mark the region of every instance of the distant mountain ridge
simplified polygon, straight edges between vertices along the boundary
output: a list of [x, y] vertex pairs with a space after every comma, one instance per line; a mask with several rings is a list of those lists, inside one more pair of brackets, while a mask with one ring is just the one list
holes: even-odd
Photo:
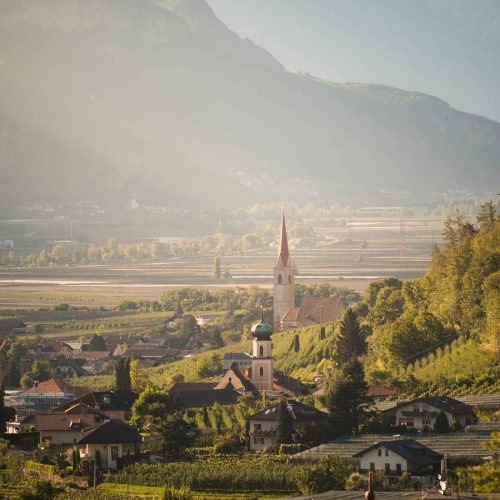
[[144, 204], [218, 206], [241, 205], [269, 200], [268, 192], [288, 198], [287, 179], [299, 179], [323, 186], [356, 185], [417, 190], [464, 189], [495, 189], [499, 179], [500, 147], [500, 123], [457, 111], [434, 97], [381, 86], [362, 84], [341, 85], [287, 72], [267, 51], [237, 36], [218, 20], [204, 0], [18, 0], [0, 3], [0, 193], [3, 204], [22, 200], [41, 201], [92, 200], [121, 206], [129, 201], [133, 191]]

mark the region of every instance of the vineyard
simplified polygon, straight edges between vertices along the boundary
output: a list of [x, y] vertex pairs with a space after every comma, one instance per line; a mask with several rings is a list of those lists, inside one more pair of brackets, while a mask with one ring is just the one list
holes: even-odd
[[318, 464], [307, 464], [291, 463], [283, 456], [260, 455], [234, 456], [221, 455], [208, 457], [190, 462], [175, 462], [163, 464], [129, 466], [117, 474], [108, 478], [109, 482], [148, 486], [172, 486], [176, 488], [187, 486], [193, 491], [220, 492], [254, 492], [280, 494], [293, 494], [298, 492], [308, 494], [334, 489], [344, 489], [345, 480], [354, 470], [354, 461], [335, 459], [330, 457], [323, 460]]

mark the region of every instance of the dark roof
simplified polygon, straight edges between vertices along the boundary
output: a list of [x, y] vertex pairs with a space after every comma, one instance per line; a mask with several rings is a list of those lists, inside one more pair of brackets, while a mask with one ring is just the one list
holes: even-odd
[[281, 372], [274, 370], [274, 382], [285, 389], [291, 392], [295, 395], [306, 394], [307, 390], [306, 386], [299, 380], [285, 374]]
[[139, 395], [132, 391], [103, 391], [101, 392], [91, 392], [66, 404], [60, 406], [52, 411], [60, 413], [59, 412], [64, 411], [78, 403], [83, 403], [91, 407], [97, 407], [101, 410], [106, 411], [124, 411], [128, 412]]
[[178, 382], [173, 385], [168, 392], [171, 393], [181, 393], [195, 391], [210, 390], [216, 387], [217, 383], [209, 382]]
[[449, 413], [453, 415], [474, 414], [474, 411], [472, 407], [462, 402], [447, 396], [440, 396], [436, 397], [426, 397], [418, 398], [408, 402], [401, 403], [386, 411], [393, 411], [398, 408], [410, 405], [417, 403], [426, 404]]
[[419, 443], [412, 439], [404, 439], [400, 440], [384, 441], [376, 443], [353, 455], [355, 457], [360, 457], [370, 450], [383, 446], [400, 456], [408, 460], [416, 465], [432, 465], [440, 462], [441, 456], [433, 450]]
[[[299, 401], [290, 399], [286, 399], [287, 407], [288, 412], [294, 422], [300, 423], [303, 422], [315, 421], [315, 420], [327, 418], [327, 414]], [[278, 408], [281, 402], [263, 410], [262, 410], [248, 417], [249, 420], [259, 420], [278, 421]]]
[[208, 390], [192, 390], [184, 392], [178, 392], [176, 393], [182, 401], [186, 407], [190, 408], [199, 407], [211, 406], [216, 403], [223, 405], [236, 404], [240, 394], [231, 387], [227, 387], [227, 388], [215, 390], [216, 389]]
[[251, 360], [252, 356], [250, 354], [243, 352], [242, 353], [238, 352], [233, 352], [229, 353], [225, 353], [224, 356], [224, 360]]
[[85, 432], [82, 438], [78, 440], [77, 444], [107, 444], [130, 443], [141, 443], [142, 439], [138, 429], [125, 424], [119, 420], [111, 419], [111, 420], [99, 426], [90, 429]]

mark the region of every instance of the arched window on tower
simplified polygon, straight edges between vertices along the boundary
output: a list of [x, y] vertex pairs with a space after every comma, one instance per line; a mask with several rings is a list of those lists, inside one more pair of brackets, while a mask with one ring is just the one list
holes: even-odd
[[264, 376], [264, 369], [265, 368], [261, 367], [259, 369], [259, 374], [261, 377]]
[[282, 276], [280, 273], [278, 276], [278, 284], [282, 284]]
[[264, 347], [262, 346], [260, 346], [260, 356], [263, 357], [264, 355]]

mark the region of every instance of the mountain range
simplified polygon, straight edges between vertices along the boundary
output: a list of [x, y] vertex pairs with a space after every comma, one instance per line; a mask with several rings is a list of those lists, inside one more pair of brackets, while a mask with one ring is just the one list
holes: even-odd
[[259, 202], [304, 199], [332, 200], [358, 188], [386, 192], [392, 190], [425, 193], [452, 190], [496, 190], [500, 179], [500, 123], [455, 110], [444, 101], [428, 95], [372, 84], [340, 84], [286, 71], [273, 56], [247, 39], [243, 39], [219, 21], [205, 0], [8, 0], [0, 3], [0, 201], [2, 205], [28, 201], [74, 202], [81, 199], [124, 207], [134, 195], [144, 205], [181, 206], [241, 206]]

